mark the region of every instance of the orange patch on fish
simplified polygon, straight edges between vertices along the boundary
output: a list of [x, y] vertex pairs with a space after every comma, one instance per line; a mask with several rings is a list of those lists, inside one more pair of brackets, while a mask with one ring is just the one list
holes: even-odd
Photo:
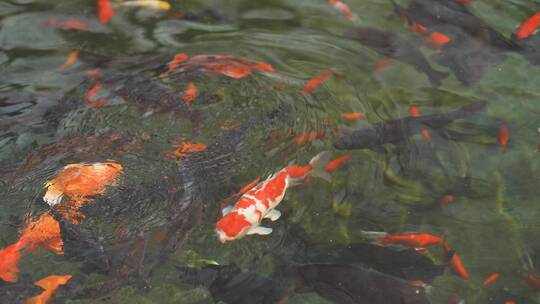
[[424, 38], [425, 43], [429, 46], [436, 49], [440, 49], [445, 45], [450, 42], [450, 38], [444, 34], [440, 32], [433, 32]]
[[189, 141], [183, 141], [185, 142], [180, 142], [174, 145], [175, 146], [176, 150], [172, 152], [172, 155], [168, 155], [166, 156], [171, 156], [177, 158], [183, 157], [189, 154], [194, 153], [205, 151], [207, 149], [207, 145], [202, 143], [193, 143]]
[[347, 121], [351, 121], [360, 119], [366, 116], [363, 113], [359, 112], [349, 112], [347, 113], [342, 113], [341, 116], [343, 120]]
[[442, 243], [442, 238], [428, 233], [405, 233], [401, 234], [386, 234], [380, 241], [380, 245], [398, 244], [404, 246], [414, 248], [423, 248], [434, 245]]
[[390, 59], [381, 59], [377, 61], [376, 66], [374, 69], [373, 74], [375, 75], [379, 75], [383, 69], [390, 65], [392, 62], [392, 60]]
[[62, 245], [63, 247], [63, 241], [61, 237], [60, 226], [58, 222], [52, 216], [49, 212], [44, 212], [38, 219], [29, 222], [27, 226], [23, 229], [19, 240], [24, 244], [27, 250], [32, 251], [41, 247], [47, 248], [58, 254], [63, 254]]
[[510, 138], [510, 134], [508, 126], [505, 124], [501, 124], [499, 128], [498, 139], [498, 141], [501, 147], [502, 152], [505, 152], [507, 149], [508, 143]]
[[80, 203], [85, 203], [93, 201], [89, 196], [101, 195], [105, 193], [107, 187], [114, 184], [124, 168], [118, 163], [113, 161], [87, 164], [83, 163], [67, 165], [59, 172], [55, 178], [45, 183], [46, 193], [43, 200], [51, 206], [54, 206], [59, 203], [64, 195], [71, 200]]
[[77, 59], [79, 54], [79, 50], [75, 50], [68, 53], [68, 57], [64, 63], [63, 64], [61, 68], [63, 69], [68, 67], [72, 65], [76, 62]]
[[331, 173], [335, 172], [338, 169], [347, 161], [352, 158], [352, 154], [346, 154], [331, 161], [326, 165], [325, 170], [326, 172]]
[[103, 24], [105, 24], [109, 22], [112, 17], [116, 15], [115, 11], [112, 8], [112, 6], [109, 0], [98, 0], [97, 5], [97, 10], [98, 20]]
[[540, 11], [539, 11], [534, 14], [525, 20], [518, 28], [515, 35], [517, 39], [525, 39], [534, 34], [538, 31], [538, 27], [540, 26]]
[[317, 139], [323, 138], [325, 135], [325, 133], [320, 131], [312, 131], [308, 133], [300, 135], [295, 138], [295, 143], [297, 147], [301, 146], [308, 142], [311, 142]]
[[454, 201], [455, 200], [455, 196], [451, 195], [444, 195], [444, 196], [440, 198], [438, 202], [440, 206], [444, 206]]
[[492, 284], [496, 281], [497, 281], [500, 275], [500, 274], [496, 272], [496, 273], [491, 274], [489, 277], [484, 280], [481, 286], [483, 287]]
[[17, 266], [18, 261], [20, 260], [22, 256], [21, 251], [24, 247], [24, 243], [20, 241], [0, 250], [0, 279], [9, 282], [17, 282], [17, 276], [20, 271]]
[[97, 94], [100, 90], [101, 89], [101, 85], [100, 82], [96, 82], [87, 92], [86, 96], [86, 100], [89, 101], [94, 101], [96, 98]]
[[91, 26], [89, 24], [83, 21], [76, 19], [69, 19], [63, 20], [49, 19], [46, 24], [47, 26], [52, 28], [67, 29], [77, 30], [84, 31], [88, 30]]
[[307, 81], [305, 84], [301, 93], [304, 96], [309, 94], [322, 84], [326, 79], [335, 74], [334, 73], [331, 69], [327, 69], [322, 72], [313, 78]]
[[190, 106], [194, 100], [197, 96], [198, 92], [197, 93], [197, 88], [194, 82], [190, 81], [187, 88], [183, 93], [182, 96], [183, 100], [186, 105]]
[[257, 178], [248, 184], [238, 191], [237, 195], [243, 194], [248, 191], [259, 183], [261, 178], [259, 177], [257, 177]]
[[52, 275], [39, 280], [34, 284], [44, 289], [42, 293], [25, 301], [25, 304], [44, 304], [48, 303], [52, 299], [54, 294], [61, 285], [65, 285], [72, 277], [71, 275], [60, 276]]

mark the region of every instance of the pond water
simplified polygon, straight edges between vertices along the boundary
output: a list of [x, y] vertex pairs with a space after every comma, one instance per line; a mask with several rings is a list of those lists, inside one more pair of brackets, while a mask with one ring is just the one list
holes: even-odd
[[[530, 303], [540, 303], [540, 199], [540, 97], [538, 16], [517, 31], [520, 24], [540, 10], [540, 1], [452, 0], [375, 1], [278, 0], [238, 1], [80, 1], [0, 0], [0, 249], [0, 303]], [[250, 217], [260, 218], [282, 195], [279, 218], [259, 220], [243, 238], [233, 234]], [[222, 209], [239, 201], [253, 205], [243, 210], [239, 205], [229, 213], [238, 218], [226, 222]], [[215, 224], [224, 234], [235, 239], [220, 243]], [[277, 179], [286, 175], [288, 187]]]

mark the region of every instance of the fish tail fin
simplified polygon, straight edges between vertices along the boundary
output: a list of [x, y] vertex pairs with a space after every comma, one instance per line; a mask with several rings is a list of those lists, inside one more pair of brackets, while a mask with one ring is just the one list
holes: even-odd
[[325, 180], [330, 181], [331, 179], [331, 175], [325, 169], [328, 164], [331, 160], [332, 154], [330, 151], [323, 151], [315, 156], [310, 162], [310, 164], [312, 168], [310, 172], [310, 175], [317, 177], [319, 177]]
[[372, 231], [365, 231], [361, 230], [359, 234], [363, 238], [372, 243], [375, 243], [381, 245], [385, 245], [384, 238], [387, 234], [386, 232]]
[[443, 80], [447, 78], [450, 74], [446, 72], [442, 72], [434, 70], [433, 71], [429, 73], [429, 79], [432, 85], [435, 86], [440, 86], [442, 81]]

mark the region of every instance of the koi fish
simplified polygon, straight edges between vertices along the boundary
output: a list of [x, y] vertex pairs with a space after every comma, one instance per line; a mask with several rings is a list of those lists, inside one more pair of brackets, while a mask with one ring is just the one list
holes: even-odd
[[498, 137], [498, 141], [501, 147], [502, 152], [506, 152], [508, 145], [508, 144], [510, 137], [509, 129], [507, 125], [506, 124], [502, 124], [499, 129]]
[[119, 3], [120, 6], [129, 7], [142, 7], [151, 9], [166, 10], [170, 10], [171, 6], [168, 2], [164, 1], [152, 0], [135, 0], [133, 1], [124, 1]]
[[98, 19], [100, 23], [105, 24], [109, 22], [112, 17], [116, 15], [116, 13], [113, 9], [111, 4], [109, 0], [98, 0], [97, 5], [97, 11]]
[[45, 202], [51, 206], [59, 204], [64, 196], [68, 197], [71, 200], [83, 203], [91, 201], [90, 196], [104, 194], [107, 186], [114, 184], [119, 176], [123, 171], [123, 167], [119, 163], [112, 161], [100, 163], [99, 162], [87, 164], [83, 163], [67, 165], [57, 174], [55, 178], [46, 182], [44, 186], [47, 190], [43, 198]]
[[353, 14], [348, 5], [339, 0], [329, 0], [329, 4], [334, 8], [339, 11], [347, 18], [352, 21], [356, 20], [356, 18]]
[[305, 144], [305, 143], [315, 141], [313, 140], [324, 138], [325, 134], [325, 132], [321, 131], [311, 131], [311, 132], [304, 134], [298, 135], [295, 139], [295, 143], [296, 147], [299, 147]]
[[60, 276], [52, 275], [40, 280], [34, 283], [45, 290], [40, 294], [27, 300], [26, 300], [25, 304], [45, 304], [49, 302], [52, 298], [54, 294], [61, 285], [65, 285], [73, 277], [70, 275]]
[[445, 241], [443, 244], [443, 248], [446, 254], [451, 255], [450, 264], [450, 268], [454, 274], [460, 277], [465, 280], [469, 280], [470, 276], [468, 272], [464, 266], [460, 257], [456, 254], [454, 250], [453, 251]]
[[347, 113], [342, 113], [341, 116], [343, 120], [347, 121], [351, 121], [360, 119], [364, 117], [365, 117], [364, 113], [358, 112], [349, 112]]
[[380, 151], [383, 145], [388, 143], [397, 144], [403, 142], [409, 137], [422, 132], [426, 127], [434, 129], [440, 129], [457, 119], [461, 119], [484, 109], [486, 103], [483, 101], [479, 101], [464, 106], [456, 110], [450, 112], [427, 115], [416, 117], [408, 117], [379, 123], [369, 126], [346, 132], [338, 141], [334, 143], [334, 147], [338, 149], [371, 149], [375, 151]]
[[396, 244], [408, 247], [415, 248], [425, 248], [434, 245], [441, 244], [443, 240], [441, 237], [437, 236], [427, 233], [404, 233], [402, 234], [396, 234], [394, 235], [390, 234], [386, 234], [380, 239], [379, 244], [382, 245], [396, 245]]
[[216, 231], [219, 241], [223, 243], [227, 241], [239, 239], [247, 235], [257, 234], [262, 235], [267, 235], [272, 232], [272, 228], [264, 227], [260, 226], [263, 219], [268, 218], [273, 221], [277, 220], [281, 215], [279, 211], [275, 209], [283, 199], [288, 188], [303, 181], [309, 175], [314, 175], [327, 179], [331, 176], [324, 170], [325, 166], [330, 162], [330, 152], [321, 152], [311, 160], [309, 164], [305, 166], [291, 165], [277, 172], [241, 196], [234, 206], [230, 206], [223, 209], [223, 217], [216, 223]]
[[444, 195], [444, 196], [440, 198], [438, 202], [440, 206], [444, 206], [455, 200], [455, 196], [451, 195]]
[[489, 285], [493, 283], [498, 280], [498, 279], [500, 275], [497, 271], [496, 273], [491, 274], [489, 277], [484, 280], [481, 286], [484, 287]]
[[[409, 113], [410, 113], [412, 117], [420, 117], [420, 111], [418, 107], [414, 105], [411, 105], [409, 109]], [[424, 128], [421, 132], [422, 137], [427, 141], [431, 140], [430, 139], [430, 134], [429, 130], [425, 129]]]
[[444, 45], [448, 44], [451, 40], [448, 36], [440, 32], [433, 32], [423, 39], [427, 45], [437, 50], [441, 50]]
[[197, 96], [197, 88], [194, 82], [190, 81], [187, 88], [182, 95], [182, 97], [186, 105], [190, 106], [194, 100]]
[[64, 69], [74, 64], [75, 63], [80, 52], [79, 50], [75, 50], [68, 53], [68, 57], [61, 67], [63, 69]]
[[322, 84], [326, 79], [335, 74], [334, 73], [331, 69], [327, 69], [322, 72], [313, 78], [307, 81], [305, 84], [301, 93], [304, 96], [309, 94]]
[[516, 31], [515, 36], [519, 40], [527, 38], [532, 35], [536, 34], [540, 25], [540, 11], [538, 11], [527, 19], [520, 25]]
[[46, 24], [47, 26], [53, 28], [66, 29], [85, 31], [89, 29], [90, 29], [90, 25], [87, 23], [83, 21], [76, 19], [69, 19], [63, 20], [49, 19]]
[[63, 254], [62, 248], [63, 242], [61, 235], [59, 223], [51, 216], [49, 212], [45, 212], [36, 221], [30, 221], [22, 231], [20, 236], [17, 242], [1, 250], [0, 251], [0, 279], [10, 282], [16, 282], [19, 271], [17, 264], [22, 257], [22, 250], [33, 251], [41, 247], [47, 248], [58, 254]]
[[346, 154], [331, 161], [327, 164], [324, 170], [328, 173], [330, 174], [334, 172], [342, 166], [347, 161], [352, 158], [352, 154]]
[[369, 27], [358, 27], [345, 33], [346, 36], [357, 41], [363, 45], [386, 57], [398, 60], [402, 62], [410, 65], [420, 72], [424, 73], [429, 79], [432, 85], [439, 86], [442, 80], [448, 77], [448, 73], [434, 70], [429, 63], [423, 53], [419, 50], [418, 46], [407, 39], [398, 34]]

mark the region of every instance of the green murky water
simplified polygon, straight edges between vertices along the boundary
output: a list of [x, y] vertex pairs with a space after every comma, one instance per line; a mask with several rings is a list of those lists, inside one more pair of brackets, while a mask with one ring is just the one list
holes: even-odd
[[[250, 135], [238, 146], [234, 169], [218, 165], [205, 169], [219, 176], [207, 191], [222, 201], [258, 176], [266, 177], [292, 162], [304, 164], [320, 151], [333, 150], [336, 157], [350, 152], [354, 156], [334, 174], [331, 182], [316, 179], [307, 185], [289, 190], [280, 208], [283, 217], [270, 225], [275, 231], [269, 236], [251, 236], [221, 245], [213, 231], [222, 203], [218, 200], [205, 202], [203, 220], [190, 230], [185, 243], [144, 275], [146, 286], [125, 283], [99, 298], [63, 299], [69, 303], [214, 303], [207, 289], [181, 283], [176, 266], [200, 266], [210, 260], [271, 276], [276, 268], [276, 255], [291, 259], [295, 240], [309, 240], [309, 244], [330, 245], [339, 248], [364, 240], [361, 231], [426, 232], [444, 236], [460, 256], [471, 277], [467, 282], [449, 271], [435, 279], [428, 293], [431, 303], [446, 303], [455, 295], [469, 303], [501, 303], [513, 296], [518, 303], [539, 303], [538, 293], [523, 280], [530, 268], [540, 272], [539, 181], [540, 79], [538, 69], [517, 53], [508, 53], [505, 61], [487, 71], [484, 77], [474, 85], [464, 86], [452, 75], [438, 87], [432, 87], [425, 76], [410, 66], [394, 61], [377, 75], [373, 72], [381, 56], [342, 35], [354, 25], [325, 1], [169, 1], [173, 8], [167, 12], [120, 8], [107, 25], [97, 22], [94, 1], [64, 1], [0, 0], [0, 157], [2, 174], [0, 208], [0, 247], [15, 243], [29, 213], [35, 218], [50, 208], [43, 201], [43, 184], [69, 163], [115, 160], [125, 168], [118, 182], [106, 195], [88, 208], [81, 235], [94, 238], [98, 244], [113, 245], [118, 238], [118, 226], [126, 231], [127, 239], [145, 238], [144, 255], [159, 257], [160, 243], [152, 239], [168, 228], [174, 206], [183, 193], [175, 160], [166, 156], [176, 142], [187, 141], [212, 145], [228, 127], [285, 106], [277, 119], [250, 125]], [[191, 107], [203, 117], [196, 123], [178, 114], [178, 110], [154, 111], [151, 106], [140, 108], [105, 89], [98, 94], [108, 102], [97, 110], [86, 107], [84, 99], [90, 84], [86, 73], [96, 61], [146, 54], [120, 67], [104, 65], [112, 73], [151, 61], [154, 55], [166, 54], [164, 65], [177, 53], [234, 55], [271, 64], [278, 73], [256, 72], [242, 79], [204, 75], [193, 78], [199, 93]], [[487, 100], [486, 111], [456, 121], [440, 132], [433, 130], [429, 141], [416, 134], [401, 145], [386, 145], [384, 153], [367, 150], [338, 151], [332, 148], [337, 129], [345, 130], [409, 115], [409, 107], [416, 104], [423, 114], [449, 111], [475, 100]], [[23, 256], [17, 267], [34, 282], [46, 276], [71, 274], [77, 277], [77, 288], [90, 288], [115, 278], [116, 273], [86, 270], [83, 260], [43, 249]], [[540, 8], [540, 2], [520, 0], [506, 1], [475, 0], [472, 11], [505, 36], [510, 36], [520, 22]], [[357, 23], [412, 36], [394, 15], [390, 1], [349, 1], [350, 8], [359, 18]], [[300, 94], [305, 81], [330, 68], [340, 77], [331, 77], [310, 95]], [[305, 293], [290, 291], [287, 303], [332, 303], [313, 292]], [[28, 165], [27, 159], [45, 147], [75, 137], [79, 139]], [[65, 20], [72, 17], [88, 24], [88, 30], [68, 30], [50, 26], [50, 20]], [[81, 139], [112, 131], [129, 135], [118, 144]], [[325, 132], [326, 136], [297, 147], [293, 137], [313, 131]], [[509, 126], [511, 141], [503, 154], [497, 140], [500, 124]], [[62, 69], [68, 53], [78, 49], [81, 55], [75, 64]], [[482, 289], [479, 284], [493, 272], [501, 273], [499, 281]], [[188, 83], [172, 79], [165, 83], [180, 95]], [[444, 263], [444, 251], [433, 247], [427, 255], [438, 263]], [[341, 119], [341, 113], [362, 112], [366, 118], [348, 122]], [[454, 195], [456, 200], [441, 208], [439, 201], [444, 195]], [[110, 250], [124, 259], [133, 247]], [[422, 47], [426, 56], [436, 52]], [[146, 73], [135, 67], [131, 73]], [[435, 70], [446, 69], [433, 63]]]

